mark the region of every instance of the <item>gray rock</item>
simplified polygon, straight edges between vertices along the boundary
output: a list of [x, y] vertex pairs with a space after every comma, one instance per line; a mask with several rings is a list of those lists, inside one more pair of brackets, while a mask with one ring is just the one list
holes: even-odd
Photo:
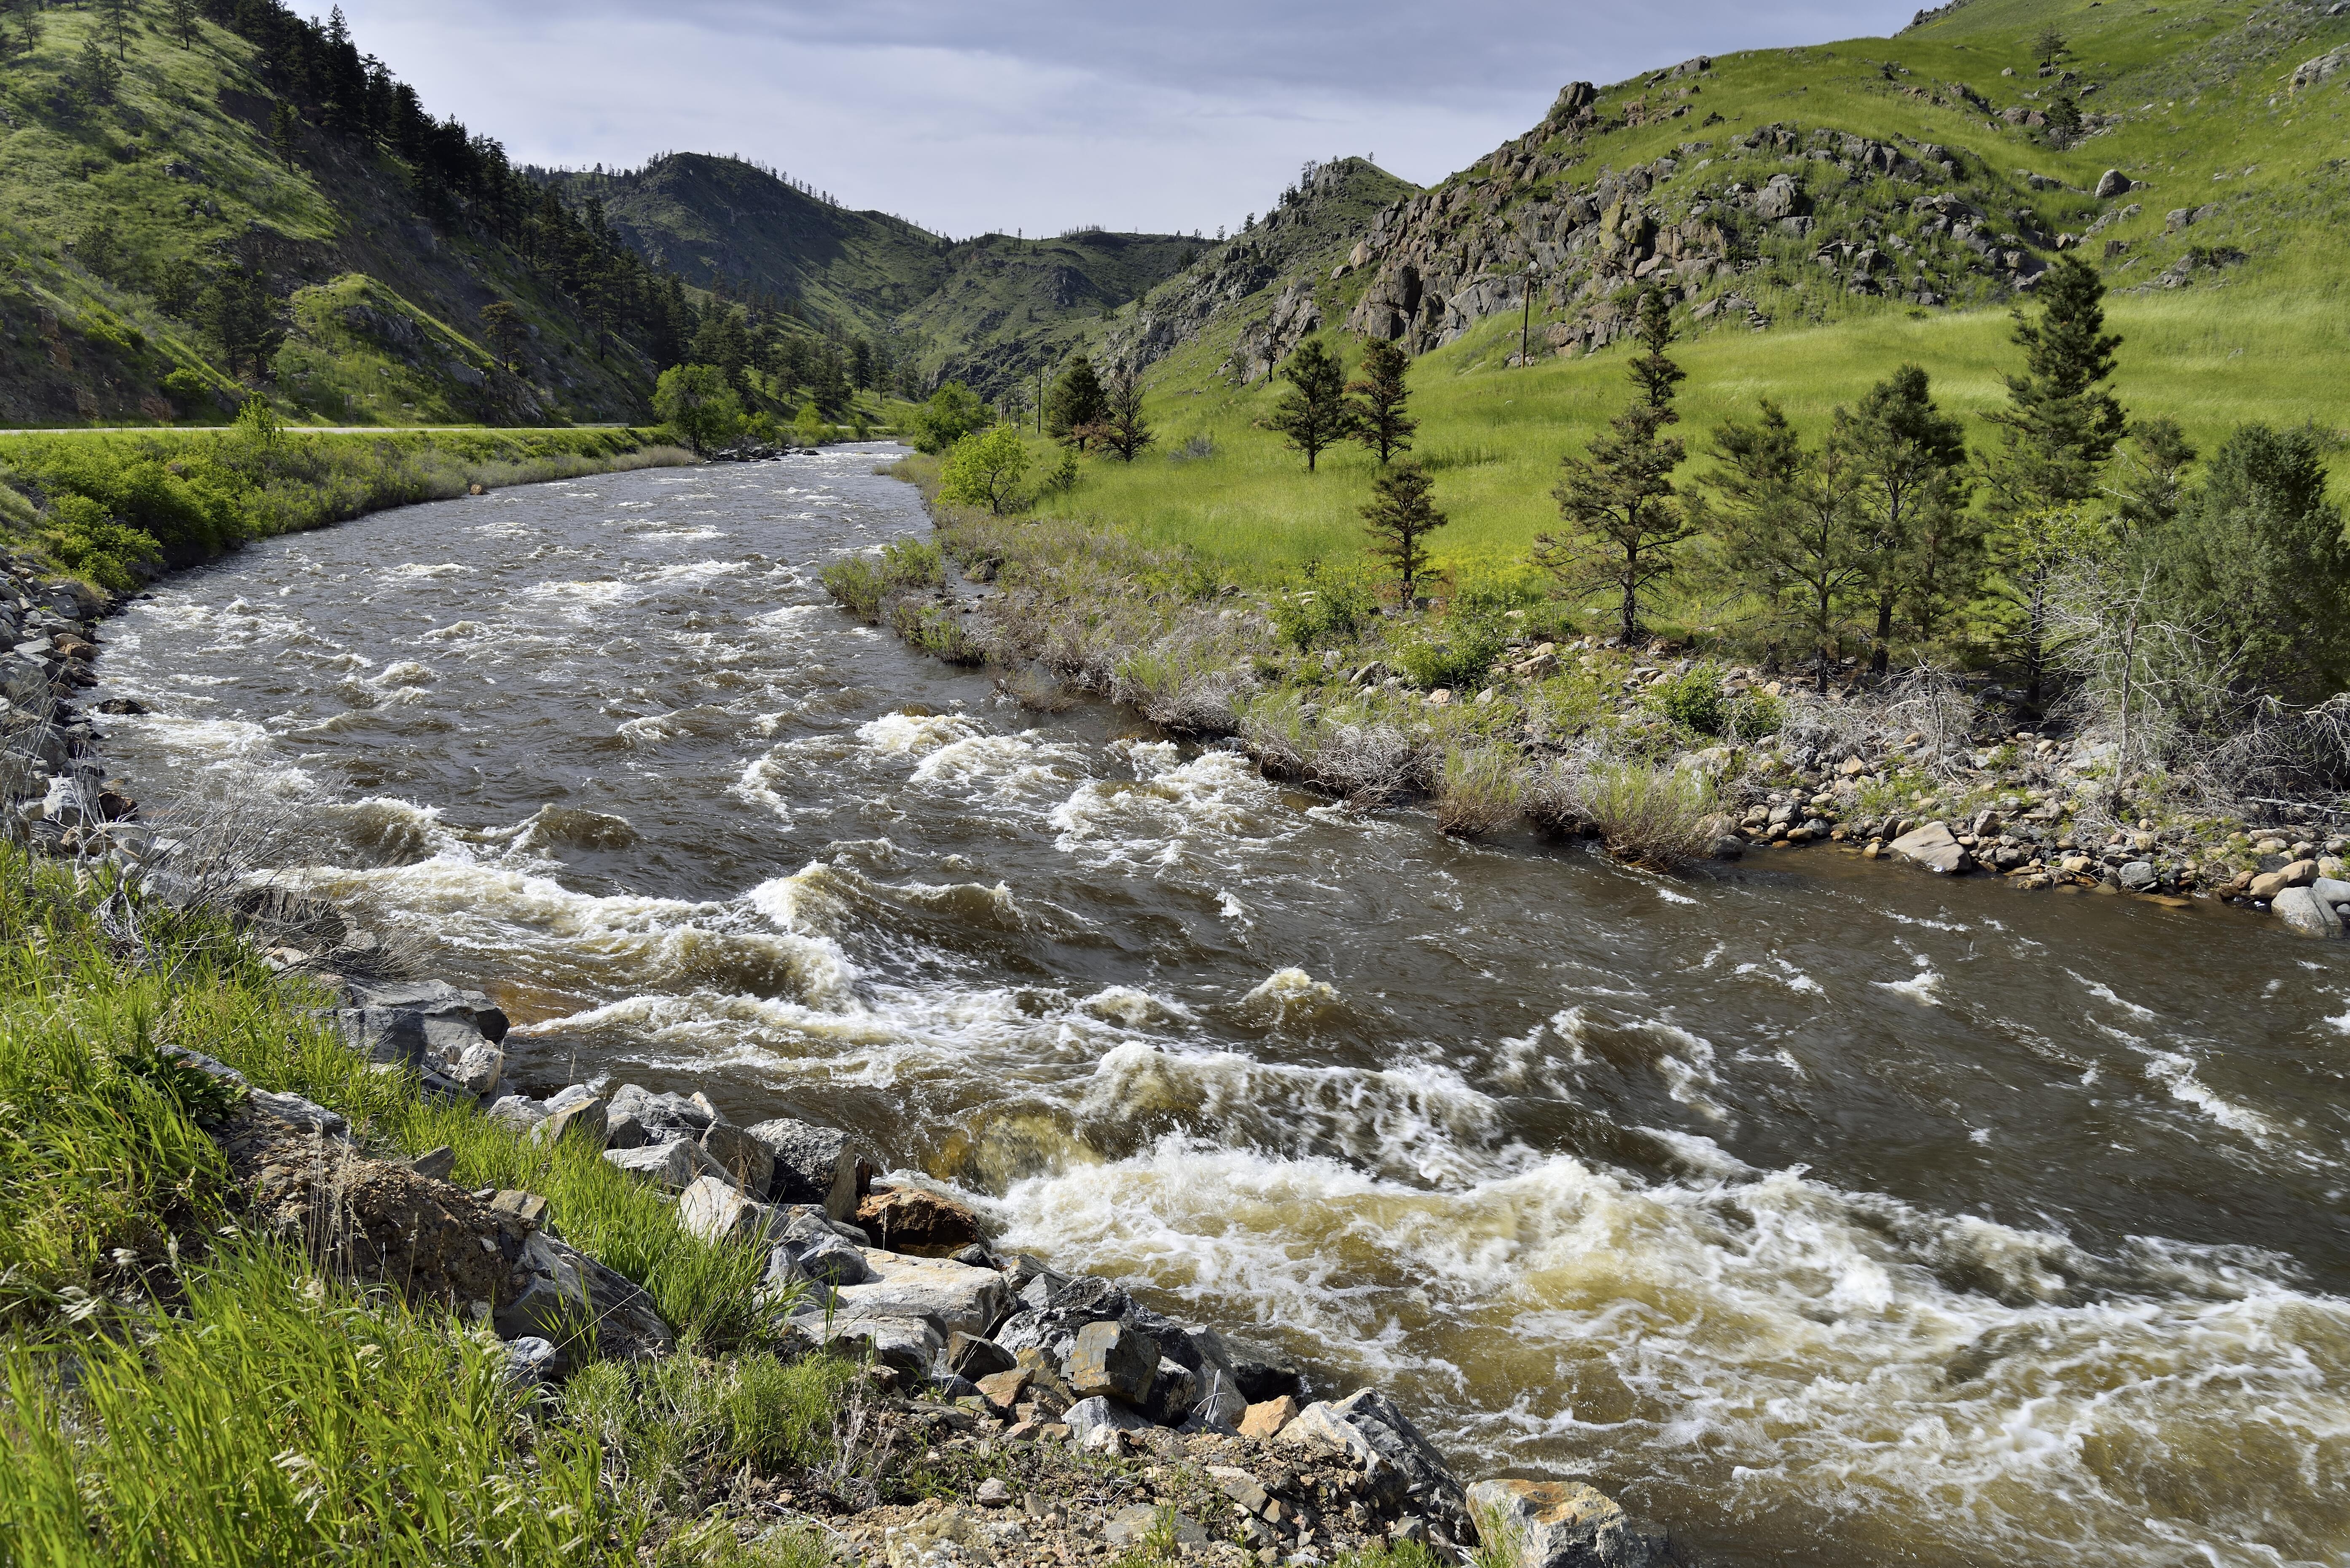
[[876, 1278], [861, 1248], [837, 1236], [827, 1233], [798, 1241], [787, 1239], [782, 1243], [789, 1251], [801, 1274], [831, 1289], [868, 1282]]
[[775, 1158], [767, 1147], [745, 1130], [723, 1122], [714, 1124], [702, 1136], [702, 1146], [730, 1176], [743, 1191], [764, 1200], [771, 1194]]
[[594, 1322], [596, 1352], [605, 1359], [631, 1359], [665, 1353], [674, 1340], [649, 1294], [624, 1277], [541, 1230], [529, 1232], [517, 1268], [526, 1277], [519, 1294], [494, 1314], [493, 1323], [501, 1336], [509, 1340], [534, 1335], [566, 1345], [584, 1319]]
[[1149, 1398], [1161, 1358], [1156, 1340], [1140, 1331], [1114, 1321], [1089, 1323], [1078, 1330], [1063, 1364], [1064, 1377], [1081, 1397], [1107, 1396], [1138, 1406]]
[[1179, 1363], [1161, 1356], [1147, 1399], [1140, 1403], [1143, 1413], [1156, 1424], [1166, 1426], [1181, 1426], [1199, 1400], [1201, 1386], [1195, 1373]]
[[949, 1260], [920, 1258], [868, 1250], [863, 1256], [874, 1277], [869, 1282], [841, 1287], [836, 1293], [842, 1314], [860, 1317], [920, 1319], [937, 1328], [943, 1347], [945, 1334], [957, 1330], [974, 1335], [986, 1335], [1002, 1316], [1007, 1297], [1000, 1276], [991, 1270], [973, 1269]]
[[1306, 1382], [1303, 1370], [1293, 1357], [1276, 1348], [1233, 1335], [1217, 1335], [1217, 1342], [1223, 1354], [1223, 1364], [1230, 1367], [1234, 1384], [1249, 1404], [1262, 1403], [1285, 1395], [1302, 1398], [1306, 1394]]
[[1971, 867], [1973, 860], [1945, 823], [1934, 821], [1893, 841], [1889, 847], [1899, 857], [1939, 874], [1960, 874]]
[[1192, 1407], [1185, 1430], [1236, 1431], [1248, 1408], [1249, 1402], [1225, 1373], [1220, 1370], [1209, 1374], [1207, 1387]]
[[779, 1203], [810, 1203], [821, 1206], [836, 1220], [852, 1216], [872, 1174], [848, 1133], [790, 1118], [776, 1118], [750, 1127], [747, 1133], [772, 1154], [773, 1172], [769, 1196]]
[[2342, 938], [2345, 926], [2332, 904], [2322, 900], [2314, 887], [2284, 888], [2274, 896], [2271, 907], [2290, 929], [2303, 935], [2333, 939]]
[[1480, 1481], [1466, 1494], [1487, 1550], [1500, 1549], [1499, 1562], [1510, 1568], [1666, 1568], [1679, 1560], [1661, 1528], [1628, 1517], [1614, 1500], [1581, 1482], [1540, 1482], [1504, 1480]]
[[672, 1093], [655, 1095], [635, 1085], [624, 1085], [610, 1095], [610, 1120], [616, 1124], [625, 1116], [643, 1129], [646, 1143], [660, 1144], [681, 1138], [698, 1142], [716, 1121], [713, 1114], [693, 1099]]
[[632, 1149], [641, 1147], [652, 1140], [646, 1127], [630, 1113], [612, 1110], [608, 1105], [605, 1143], [608, 1149]]
[[2132, 860], [2121, 866], [2116, 875], [2116, 881], [2125, 888], [2133, 891], [2144, 891], [2153, 887], [2158, 878], [2158, 870], [2152, 863], [2145, 860]]
[[603, 1158], [622, 1170], [650, 1179], [673, 1191], [682, 1191], [701, 1177], [723, 1175], [714, 1162], [696, 1143], [681, 1138], [666, 1143], [628, 1149], [607, 1149]]
[[991, 1336], [1016, 1355], [1021, 1349], [1036, 1348], [1055, 1364], [1066, 1358], [1078, 1331], [1090, 1323], [1125, 1321], [1135, 1309], [1127, 1293], [1107, 1281], [1087, 1275], [1069, 1282], [1049, 1295], [1044, 1307], [1027, 1306], [998, 1327]]
[[948, 1366], [955, 1374], [973, 1381], [993, 1374], [1014, 1370], [1017, 1364], [1013, 1355], [991, 1340], [958, 1331], [950, 1336], [946, 1354]]
[[447, 1180], [453, 1171], [456, 1157], [453, 1147], [443, 1144], [417, 1156], [408, 1162], [411, 1168], [418, 1176], [435, 1180]]
[[603, 1147], [607, 1127], [607, 1103], [599, 1098], [590, 1097], [556, 1107], [555, 1101], [547, 1102], [549, 1115], [531, 1130], [533, 1141], [550, 1146], [566, 1136], [590, 1141], [598, 1147]]
[[689, 1232], [708, 1242], [734, 1241], [754, 1242], [771, 1241], [782, 1228], [782, 1220], [774, 1209], [749, 1198], [737, 1189], [729, 1175], [703, 1176], [691, 1182], [680, 1195], [677, 1210], [679, 1221]]
[[920, 1318], [837, 1318], [824, 1342], [827, 1347], [849, 1355], [868, 1355], [879, 1364], [916, 1377], [926, 1376], [935, 1357], [943, 1350], [944, 1339], [934, 1325]]
[[510, 1386], [535, 1387], [555, 1380], [565, 1359], [556, 1345], [546, 1339], [534, 1335], [523, 1335], [506, 1345], [507, 1364], [503, 1376]]
[[1411, 1511], [1453, 1523], [1467, 1517], [1461, 1488], [1439, 1454], [1388, 1397], [1378, 1389], [1363, 1389], [1340, 1401], [1321, 1401], [1308, 1406], [1281, 1431], [1276, 1440], [1325, 1453], [1350, 1455], [1387, 1503], [1409, 1503]]
[[1085, 1399], [1071, 1407], [1062, 1418], [1070, 1428], [1073, 1439], [1081, 1442], [1097, 1428], [1129, 1431], [1146, 1429], [1152, 1425], [1149, 1418], [1128, 1406], [1105, 1397], [1097, 1397]]
[[2100, 177], [2095, 188], [2095, 195], [2100, 199], [2110, 199], [2126, 193], [2134, 188], [2134, 182], [2116, 169], [2108, 169]]
[[297, 1095], [253, 1089], [249, 1092], [246, 1103], [250, 1108], [330, 1136], [339, 1136], [346, 1132], [348, 1124], [342, 1116]]

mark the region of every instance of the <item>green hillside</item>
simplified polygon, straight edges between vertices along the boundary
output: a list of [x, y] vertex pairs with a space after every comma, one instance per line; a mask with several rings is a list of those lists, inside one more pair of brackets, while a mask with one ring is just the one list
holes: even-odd
[[[423, 113], [408, 88], [362, 67], [354, 45], [271, 7], [201, 6], [183, 39], [160, 7], [131, 10], [118, 38], [103, 8], [19, 10], [10, 20], [0, 72], [0, 425], [217, 421], [252, 388], [269, 392], [289, 418], [328, 423], [535, 423], [639, 418], [653, 370], [651, 337], [630, 340], [643, 275], [616, 273], [566, 215], [515, 211], [501, 153]], [[521, 339], [509, 369], [488, 340], [482, 312], [501, 300], [516, 308]], [[248, 286], [234, 304], [259, 341], [258, 352], [235, 350], [220, 331], [222, 284]], [[600, 286], [600, 321], [581, 296]]]
[[738, 159], [682, 153], [663, 156], [635, 171], [554, 174], [550, 182], [576, 207], [596, 201], [614, 229], [649, 261], [725, 298], [785, 307], [821, 329], [887, 342], [919, 386], [958, 378], [994, 396], [1042, 366], [1056, 364], [1105, 311], [1125, 304], [1186, 266], [1204, 246], [1184, 236], [1084, 231], [1033, 241], [996, 234], [955, 243], [885, 213], [852, 211], [821, 199], [762, 168]]
[[[1905, 359], [1926, 366], [1944, 403], [1972, 416], [2005, 397], [2002, 376], [2020, 367], [2008, 317], [2061, 244], [2095, 263], [2107, 281], [2110, 325], [2124, 336], [2116, 389], [2134, 415], [2174, 417], [2206, 452], [2240, 421], [2319, 425], [2338, 451], [2350, 413], [2338, 369], [2350, 355], [2350, 17], [2314, 5], [2224, 5], [2190, 11], [2027, 0], [1970, 0], [1891, 37], [1721, 57], [1599, 90], [1577, 126], [1560, 115], [1424, 194], [1384, 209], [1389, 250], [1367, 243], [1348, 268], [1286, 268], [1150, 359], [1150, 406], [1161, 440], [1132, 466], [1100, 462], [1055, 509], [1202, 548], [1246, 575], [1358, 559], [1371, 459], [1356, 449], [1326, 458], [1313, 476], [1265, 425], [1276, 383], [1245, 383], [1248, 341], [1284, 294], [1310, 289], [1319, 330], [1354, 363], [1377, 286], [1409, 256], [1447, 308], [1407, 324], [1419, 443], [1452, 524], [1434, 540], [1443, 565], [1505, 569], [1558, 514], [1549, 493], [1559, 467], [1628, 397], [1618, 331], [1635, 286], [1651, 282], [1674, 291], [1685, 434], [1700, 455], [1715, 422], [1768, 395], [1812, 431]], [[1743, 207], [1778, 174], [1800, 192], [1800, 234]], [[2027, 123], [2063, 93], [2084, 115], [2077, 140]], [[2042, 76], [2033, 41], [2052, 23], [2070, 44], [2054, 73]], [[1584, 243], [1569, 232], [1580, 202], [1600, 209], [1580, 227], [1633, 244]], [[1933, 219], [1966, 210], [1980, 251]], [[1526, 258], [1541, 265], [1531, 312], [1517, 291]], [[2108, 169], [2134, 183], [2104, 201], [2092, 194]], [[1175, 296], [1170, 284], [1136, 307], [1147, 318]], [[1181, 455], [1193, 435], [1213, 442], [1212, 457]], [[1534, 349], [1531, 365], [1513, 365], [1523, 333]], [[1113, 330], [1102, 352], [1132, 352]]]

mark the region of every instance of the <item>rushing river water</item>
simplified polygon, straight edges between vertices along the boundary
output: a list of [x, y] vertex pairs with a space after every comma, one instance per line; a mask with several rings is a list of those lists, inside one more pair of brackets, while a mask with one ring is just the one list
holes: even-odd
[[1389, 1385], [1466, 1472], [1584, 1476], [1728, 1563], [2350, 1563], [2350, 971], [2344, 955], [2230, 912], [1940, 880], [1817, 850], [1659, 880], [1570, 846], [1451, 843], [1414, 813], [1358, 817], [1097, 706], [1043, 720], [834, 609], [816, 578], [824, 561], [926, 526], [912, 489], [869, 472], [877, 450], [838, 449], [764, 465], [631, 472], [412, 508], [265, 545], [171, 582], [111, 625], [103, 691], [151, 702], [152, 717], [109, 721], [116, 762], [151, 800], [219, 769], [322, 800], [318, 853], [430, 939], [435, 971], [492, 989], [517, 1020], [510, 1072], [543, 1090], [592, 1074], [708, 1092], [739, 1121], [792, 1113], [859, 1127], [895, 1160], [959, 1183], [996, 1219], [1005, 1245], [1149, 1287], [1161, 1305], [1284, 1342], [1337, 1383]]

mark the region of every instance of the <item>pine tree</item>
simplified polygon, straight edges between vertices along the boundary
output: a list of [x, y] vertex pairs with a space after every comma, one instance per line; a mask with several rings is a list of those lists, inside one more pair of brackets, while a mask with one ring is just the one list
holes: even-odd
[[272, 107], [270, 140], [289, 171], [293, 170], [299, 135], [300, 117], [293, 103], [281, 100]]
[[2033, 46], [2035, 60], [2043, 67], [2051, 67], [2068, 52], [2068, 40], [2053, 22], [2044, 26], [2036, 36]]
[[1433, 508], [1429, 497], [1433, 483], [1417, 462], [1406, 459], [1376, 477], [1373, 500], [1360, 510], [1372, 538], [1370, 553], [1397, 571], [1400, 603], [1409, 609], [1416, 603], [1415, 586], [1430, 566], [1425, 535], [1449, 523], [1448, 515]]
[[219, 274], [204, 296], [202, 309], [205, 324], [222, 347], [224, 358], [233, 375], [242, 366], [249, 366], [255, 379], [261, 379], [286, 335], [276, 317], [276, 301], [269, 290], [266, 274], [258, 265], [233, 267]]
[[1052, 386], [1045, 403], [1046, 433], [1082, 451], [1088, 445], [1094, 426], [1101, 420], [1106, 405], [1106, 395], [1091, 361], [1080, 356]]
[[77, 63], [75, 88], [90, 105], [113, 103], [123, 68], [118, 61], [108, 57], [99, 38], [94, 34], [85, 37]]
[[1676, 387], [1687, 375], [1665, 352], [1676, 335], [1671, 325], [1669, 302], [1661, 292], [1652, 287], [1641, 292], [1636, 305], [1636, 340], [1644, 351], [1630, 363], [1629, 372], [1649, 408], [1669, 410], [1674, 399]]
[[1712, 480], [1726, 503], [1720, 527], [1731, 563], [1745, 583], [1762, 591], [1780, 619], [1799, 629], [1812, 649], [1818, 689], [1825, 691], [1856, 590], [1867, 583], [1876, 545], [1860, 500], [1860, 473], [1849, 450], [1834, 440], [1807, 451], [1776, 403], [1763, 399], [1757, 425], [1727, 421], [1716, 431], [1715, 452], [1730, 466]]
[[1965, 475], [1966, 447], [1960, 421], [1936, 408], [1925, 369], [1906, 364], [1867, 393], [1855, 411], [1837, 410], [1831, 440], [1849, 454], [1860, 479], [1857, 503], [1867, 521], [1872, 538], [1871, 585], [1875, 613], [1870, 669], [1880, 676], [1887, 670], [1897, 614], [1906, 611], [1908, 628], [1920, 640], [1930, 637], [1945, 612], [1971, 597], [1980, 574], [1982, 531], [1967, 508], [1971, 487]]
[[1305, 454], [1309, 472], [1315, 472], [1319, 452], [1345, 438], [1354, 428], [1355, 413], [1347, 398], [1343, 367], [1318, 338], [1308, 338], [1290, 358], [1279, 372], [1291, 385], [1279, 397], [1269, 423], [1295, 449]]
[[2104, 334], [2103, 284], [2095, 271], [2069, 254], [2041, 275], [2035, 293], [2043, 306], [2037, 321], [2015, 312], [2012, 340], [2025, 349], [2026, 374], [2006, 377], [2011, 406], [1985, 416], [2000, 430], [2003, 444], [1983, 464], [2002, 595], [2009, 601], [2030, 704], [2038, 706], [2044, 685], [2049, 606], [2047, 586], [2064, 565], [2063, 553], [2080, 534], [2086, 504], [2097, 495], [2100, 473], [2127, 424], [2122, 406], [2102, 384], [2112, 374], [2120, 337]]
[[131, 32], [134, 10], [132, 0], [100, 0], [100, 27], [107, 39], [115, 47], [118, 61], [127, 59], [128, 41]]
[[1663, 352], [1673, 336], [1664, 298], [1652, 290], [1640, 296], [1638, 336], [1646, 351], [1628, 369], [1640, 395], [1612, 421], [1608, 432], [1592, 441], [1586, 458], [1566, 457], [1561, 482], [1553, 491], [1567, 529], [1564, 534], [1537, 534], [1530, 558], [1577, 596], [1606, 589], [1617, 599], [1618, 636], [1627, 646], [1639, 639], [1642, 604], [1651, 587], [1679, 570], [1679, 547], [1696, 530], [1696, 522], [1679, 496], [1669, 476], [1686, 453], [1684, 444], [1663, 431], [1679, 418], [1671, 404], [1684, 372]]
[[527, 326], [519, 309], [508, 301], [497, 300], [484, 308], [481, 314], [484, 335], [502, 367], [511, 372], [519, 372], [521, 355], [528, 338]]
[[1389, 341], [1374, 337], [1367, 341], [1358, 377], [1346, 388], [1353, 397], [1356, 439], [1376, 452], [1382, 467], [1396, 454], [1409, 451], [1419, 423], [1405, 413], [1409, 391], [1405, 379], [1410, 364], [1408, 354]]
[[1142, 389], [1138, 378], [1129, 370], [1122, 369], [1114, 375], [1106, 389], [1104, 412], [1094, 427], [1098, 441], [1130, 464], [1142, 448], [1156, 440], [1144, 417]]
[[852, 404], [854, 393], [847, 376], [841, 353], [837, 346], [827, 341], [818, 351], [811, 377], [811, 389], [814, 402], [827, 420], [837, 420]]

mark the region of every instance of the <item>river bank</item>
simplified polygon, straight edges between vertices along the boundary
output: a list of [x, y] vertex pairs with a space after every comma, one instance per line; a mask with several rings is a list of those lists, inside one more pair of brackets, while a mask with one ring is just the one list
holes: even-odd
[[[286, 1279], [330, 1312], [357, 1311], [398, 1338], [410, 1311], [476, 1328], [461, 1376], [494, 1371], [495, 1392], [439, 1435], [452, 1445], [488, 1437], [525, 1469], [576, 1438], [600, 1480], [589, 1490], [530, 1502], [572, 1516], [555, 1538], [515, 1531], [496, 1561], [850, 1563], [1174, 1562], [1413, 1564], [1462, 1561], [1487, 1521], [1489, 1562], [1643, 1565], [1679, 1560], [1665, 1536], [1588, 1487], [1494, 1480], [1467, 1490], [1397, 1404], [1374, 1389], [1322, 1400], [1285, 1355], [1149, 1311], [1112, 1282], [990, 1246], [982, 1217], [940, 1190], [878, 1176], [874, 1152], [847, 1132], [784, 1117], [740, 1128], [702, 1095], [592, 1080], [534, 1099], [506, 1077], [507, 1017], [486, 995], [416, 977], [380, 911], [338, 904], [256, 873], [250, 818], [179, 811], [147, 823], [73, 700], [88, 685], [111, 600], [18, 558], [0, 564], [24, 639], [7, 668], [6, 811], [26, 848], [72, 870], [69, 883], [14, 859], [0, 873], [77, 906], [71, 921], [109, 931], [124, 971], [184, 975], [191, 924], [211, 952], [194, 979], [161, 979], [155, 1000], [172, 1014], [213, 1005], [221, 968], [243, 971], [249, 1014], [238, 1032], [98, 1043], [100, 1085], [144, 1076], [162, 1088], [142, 1133], [195, 1146], [172, 1208], [105, 1214], [107, 1170], [75, 1166], [100, 1211], [45, 1215], [88, 1261], [13, 1282], [15, 1457], [0, 1512], [58, 1561], [120, 1560], [129, 1507], [160, 1478], [126, 1476], [110, 1405], [75, 1394], [57, 1368], [89, 1322], [166, 1345], [221, 1314], [268, 1321]], [[146, 1455], [191, 1521], [183, 1546], [264, 1532], [325, 1544], [358, 1501], [323, 1472], [296, 1499], [218, 1496], [245, 1423], [283, 1426], [286, 1399], [358, 1398], [305, 1386], [298, 1364], [219, 1413], [203, 1457], [169, 1441]], [[423, 1464], [419, 1500], [452, 1484], [475, 1494], [378, 1527], [459, 1563], [496, 1478]], [[432, 1447], [436, 1416], [339, 1456], [362, 1467], [397, 1446]], [[5, 1080], [29, 1087], [26, 1040], [0, 1029]], [[645, 1444], [685, 1445], [643, 1495]], [[10, 1183], [55, 1184], [68, 1173], [11, 1158]], [[19, 1262], [38, 1250], [19, 1211], [0, 1246]], [[109, 699], [100, 711], [135, 718], [140, 704]]]
[[933, 654], [1000, 670], [1006, 691], [1035, 710], [1050, 711], [1063, 691], [1110, 697], [1177, 732], [1239, 748], [1271, 776], [1296, 781], [1358, 806], [1424, 805], [1447, 832], [1472, 838], [1524, 828], [1599, 839], [1624, 859], [1661, 867], [1817, 845], [1943, 875], [1995, 874], [2021, 891], [2093, 890], [2153, 898], [2213, 898], [2275, 915], [2295, 935], [2339, 939], [2350, 901], [2345, 816], [2331, 799], [2230, 805], [2191, 781], [2142, 776], [2117, 786], [2116, 741], [2058, 714], [2034, 718], [1992, 680], [1921, 670], [1877, 678], [1851, 660], [1830, 681], [1777, 672], [1660, 642], [1627, 649], [1616, 638], [1579, 633], [1556, 606], [1471, 595], [1440, 614], [1389, 614], [1362, 583], [1335, 580], [1265, 595], [1219, 586], [1183, 555], [1141, 548], [1109, 528], [1002, 517], [939, 502], [934, 462], [916, 457], [888, 470], [922, 490], [939, 549], [842, 571], [827, 580], [843, 604]]
[[[2116, 1563], [2168, 1563], [2184, 1539], [2226, 1561], [2324, 1559], [2343, 1523], [2296, 1468], [2236, 1469], [2217, 1437], [2260, 1422], [2296, 1453], [2335, 1418], [2336, 1399], [2291, 1370], [2335, 1354], [2350, 1265], [2331, 1216], [2338, 1086], [2321, 1071], [2350, 995], [2322, 947], [2284, 943], [2211, 900], [2017, 898], [1991, 879], [1891, 873], [1854, 855], [1754, 852], [1665, 878], [1532, 832], [1445, 837], [1418, 811], [1352, 812], [1100, 702], [1024, 710], [983, 668], [942, 662], [834, 608], [819, 579], [829, 564], [930, 536], [914, 491], [870, 473], [875, 453], [831, 449], [776, 462], [607, 476], [459, 500], [269, 541], [163, 583], [110, 623], [95, 699], [153, 710], [104, 720], [109, 762], [143, 800], [238, 798], [281, 814], [290, 829], [264, 862], [366, 911], [359, 923], [507, 1014], [504, 1072], [541, 1105], [574, 1083], [700, 1094], [741, 1129], [781, 1116], [854, 1132], [907, 1184], [945, 1193], [983, 1219], [995, 1251], [1110, 1280], [1156, 1314], [1259, 1340], [1345, 1387], [1383, 1388], [1460, 1474], [1584, 1481], [1720, 1563], [2047, 1561], [2093, 1547]], [[2141, 1457], [2163, 1498], [2102, 1466], [2117, 1443]], [[1998, 1439], [2022, 1419], [2051, 1438], [2025, 1451]]]

